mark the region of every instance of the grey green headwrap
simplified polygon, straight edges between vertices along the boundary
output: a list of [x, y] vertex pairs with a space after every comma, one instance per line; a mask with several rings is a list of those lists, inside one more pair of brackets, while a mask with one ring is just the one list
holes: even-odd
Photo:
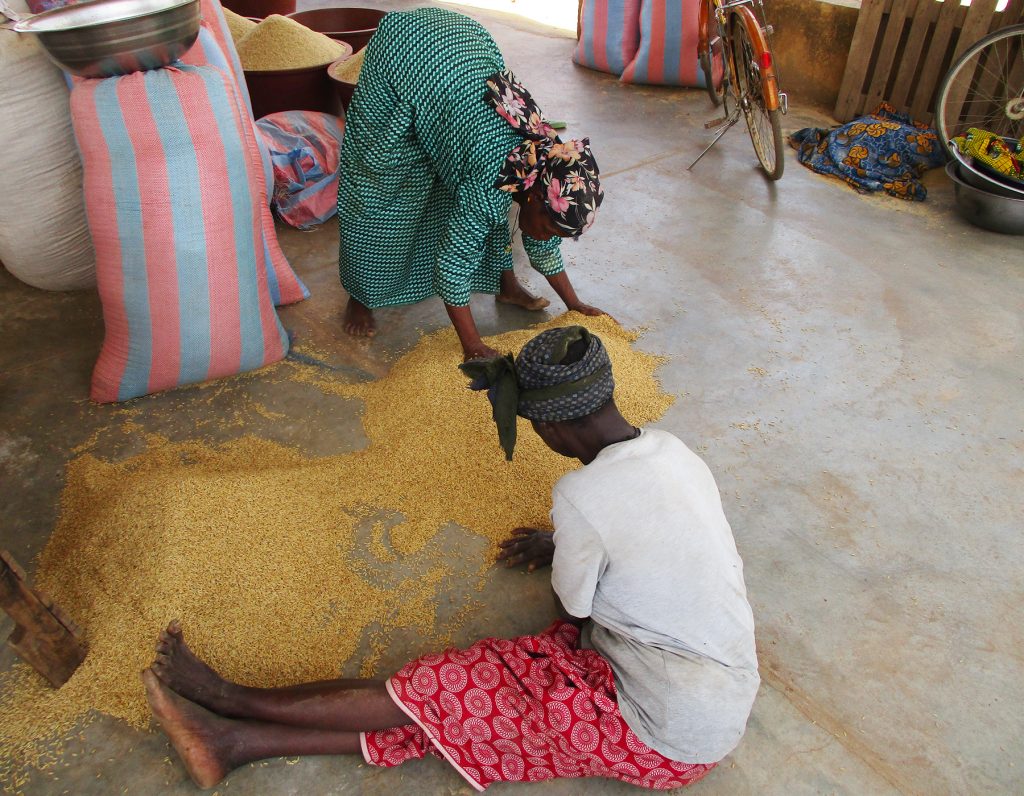
[[[554, 422], [576, 419], [594, 413], [611, 399], [614, 389], [610, 359], [600, 339], [581, 326], [571, 326], [546, 331], [529, 341], [514, 361], [511, 354], [462, 364], [459, 368], [472, 379], [470, 389], [487, 391], [492, 407], [492, 415], [498, 429], [499, 439], [507, 460], [511, 460], [516, 439], [516, 415], [532, 420]], [[583, 348], [582, 355], [578, 360], [568, 364], [561, 364], [571, 347], [577, 343]]]

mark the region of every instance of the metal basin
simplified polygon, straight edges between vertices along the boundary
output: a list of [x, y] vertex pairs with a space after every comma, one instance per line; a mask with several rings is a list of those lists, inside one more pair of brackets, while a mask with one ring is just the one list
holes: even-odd
[[976, 187], [966, 182], [960, 175], [958, 161], [954, 160], [947, 164], [946, 173], [953, 182], [957, 208], [961, 215], [972, 224], [989, 230], [1006, 234], [1024, 235], [1024, 199], [1017, 199], [999, 195]]
[[78, 76], [96, 78], [116, 76], [165, 66], [175, 61], [193, 45], [198, 35], [200, 20], [200, 0], [93, 0], [83, 4], [51, 10], [18, 22], [14, 27], [15, 31], [35, 34], [51, 60], [62, 69]]
[[984, 165], [969, 157], [958, 156], [959, 167], [957, 174], [963, 181], [976, 188], [1002, 196], [1019, 199], [1024, 199], [1024, 182], [1019, 189], [1015, 187], [1006, 180], [1000, 179]]
[[[1012, 198], [1024, 199], [1024, 183], [1015, 183], [1010, 179], [999, 174], [990, 167], [961, 152], [954, 142], [949, 143], [956, 161], [961, 165], [956, 174], [964, 181], [977, 188]], [[1012, 150], [1017, 146], [1017, 141], [1003, 136], [1003, 140]]]

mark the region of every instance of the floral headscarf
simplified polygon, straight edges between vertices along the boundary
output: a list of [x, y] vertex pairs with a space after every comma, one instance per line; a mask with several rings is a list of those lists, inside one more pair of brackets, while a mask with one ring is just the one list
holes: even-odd
[[539, 178], [544, 189], [545, 205], [558, 228], [573, 237], [577, 237], [593, 223], [597, 209], [603, 200], [598, 167], [589, 146], [589, 139], [561, 141], [551, 126], [544, 120], [540, 110], [528, 91], [519, 83], [510, 71], [504, 70], [488, 78], [485, 100], [526, 139], [509, 154], [500, 171], [494, 187], [512, 193], [528, 191]]

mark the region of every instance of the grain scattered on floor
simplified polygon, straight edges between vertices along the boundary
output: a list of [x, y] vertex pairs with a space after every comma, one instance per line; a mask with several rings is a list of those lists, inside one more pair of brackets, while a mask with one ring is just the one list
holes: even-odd
[[[68, 467], [60, 519], [40, 559], [35, 580], [84, 627], [91, 650], [84, 664], [65, 686], [54, 692], [23, 665], [0, 677], [0, 779], [18, 788], [27, 762], [39, 763], [54, 755], [53, 741], [73, 731], [91, 710], [106, 713], [141, 729], [149, 722], [138, 672], [151, 661], [155, 635], [173, 618], [180, 618], [195, 649], [227, 677], [251, 685], [270, 686], [338, 676], [342, 665], [363, 649], [362, 674], [373, 674], [390, 631], [409, 627], [424, 638], [424, 649], [445, 643], [454, 628], [440, 626], [434, 615], [438, 594], [452, 586], [452, 558], [431, 541], [451, 522], [496, 543], [517, 525], [547, 526], [551, 485], [576, 464], [549, 451], [522, 420], [513, 463], [504, 461], [485, 396], [467, 389], [454, 332], [446, 330], [425, 337], [380, 380], [353, 385], [319, 368], [298, 364], [274, 371], [333, 395], [362, 399], [368, 448], [349, 454], [311, 458], [293, 448], [252, 436], [217, 445], [201, 441], [173, 442], [151, 433], [143, 453], [115, 462], [82, 452]], [[488, 340], [498, 351], [516, 351], [541, 329], [582, 322], [601, 336], [609, 350], [617, 382], [616, 399], [627, 418], [637, 425], [659, 418], [673, 401], [653, 376], [660, 359], [631, 348], [637, 336], [606, 319], [571, 315]], [[468, 564], [479, 586], [489, 565], [486, 557]], [[144, 435], [144, 417], [130, 409], [124, 423]], [[472, 604], [456, 612], [464, 619]]]

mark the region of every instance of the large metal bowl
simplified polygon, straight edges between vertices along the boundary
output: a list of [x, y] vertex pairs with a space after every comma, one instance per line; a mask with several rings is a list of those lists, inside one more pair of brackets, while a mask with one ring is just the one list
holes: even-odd
[[957, 159], [959, 166], [957, 174], [963, 181], [976, 188], [1001, 196], [1017, 199], [1024, 199], [1024, 183], [1018, 188], [1013, 187], [1007, 179], [1000, 179], [990, 170], [981, 163], [970, 157], [965, 157], [961, 155]]
[[63, 70], [83, 77], [98, 78], [115, 76], [166, 66], [179, 58], [193, 45], [198, 35], [200, 20], [200, 0], [92, 0], [81, 4], [48, 11], [18, 22], [14, 27], [16, 31], [35, 34], [51, 60]]
[[961, 215], [972, 224], [990, 230], [1006, 234], [1024, 235], [1024, 199], [1016, 199], [996, 194], [971, 185], [962, 178], [958, 160], [953, 160], [946, 165], [946, 173], [953, 182], [957, 208]]

